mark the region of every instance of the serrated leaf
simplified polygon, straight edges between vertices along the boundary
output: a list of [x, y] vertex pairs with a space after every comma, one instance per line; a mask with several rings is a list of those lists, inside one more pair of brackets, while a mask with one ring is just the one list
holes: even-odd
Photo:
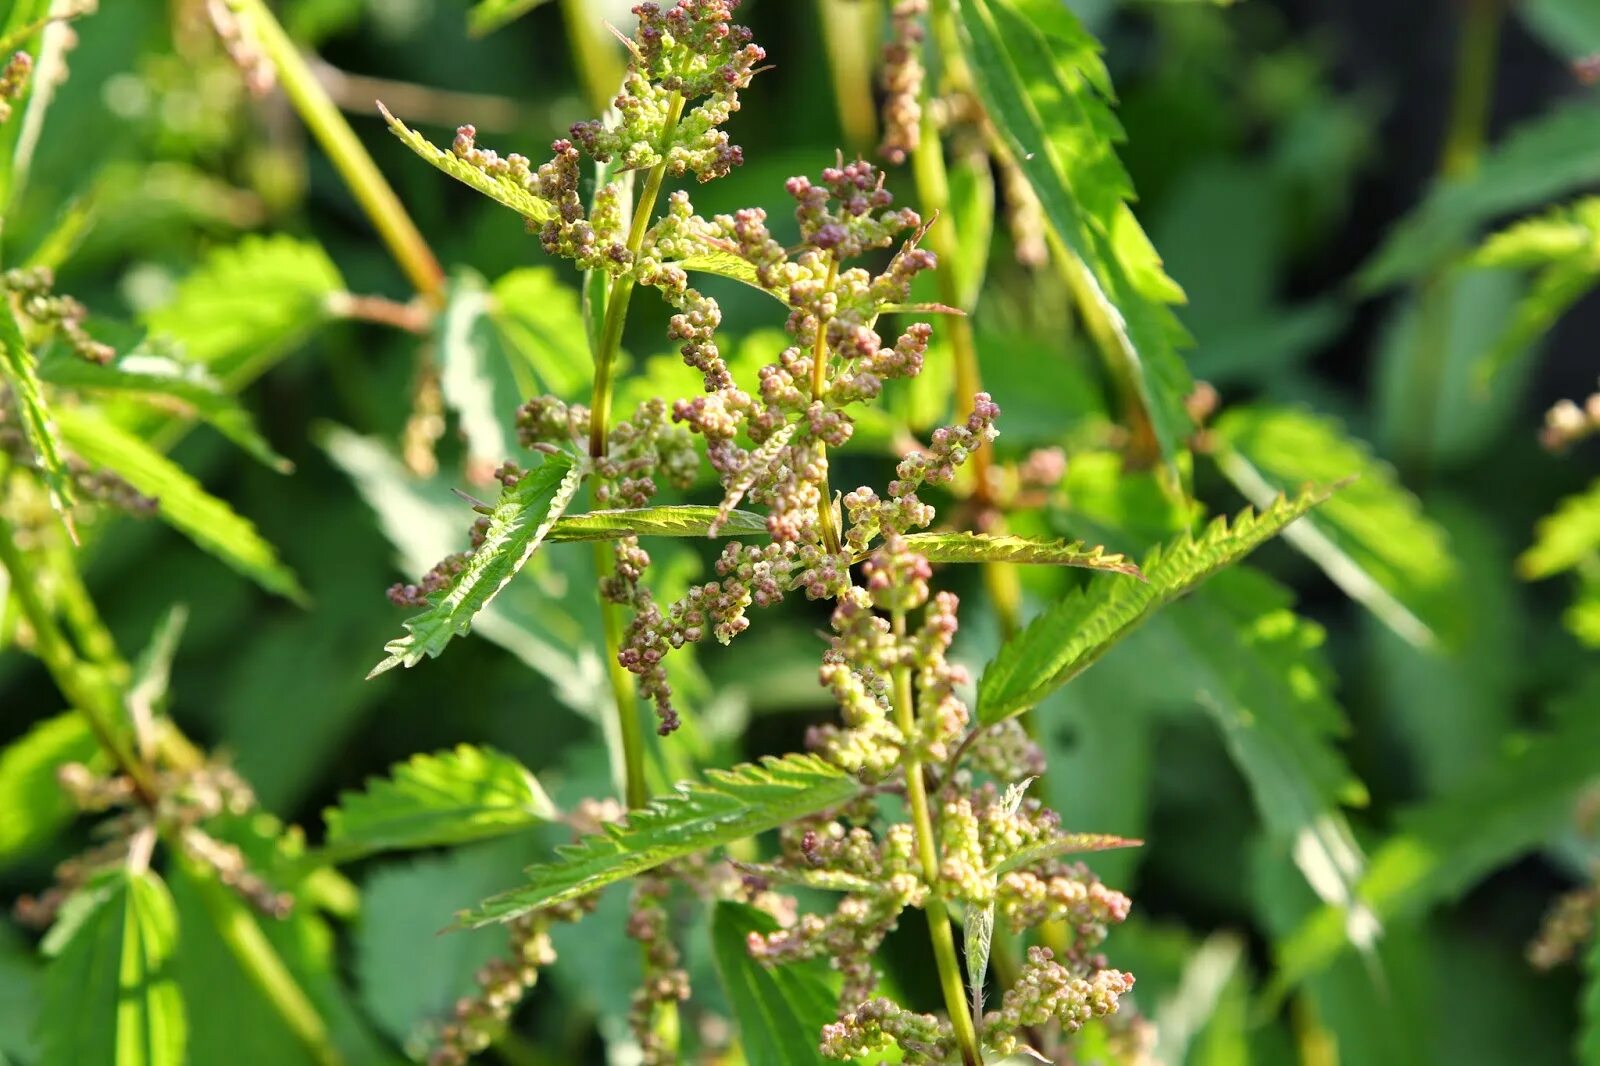
[[481, 0], [468, 13], [468, 33], [474, 37], [484, 36], [501, 28], [547, 2], [547, 0]]
[[578, 294], [549, 267], [513, 269], [492, 283], [488, 313], [514, 365], [525, 364], [536, 378], [536, 388], [571, 399], [587, 387], [592, 376], [592, 362], [586, 342], [586, 324]]
[[58, 422], [67, 446], [87, 463], [114, 472], [140, 493], [157, 499], [159, 516], [201, 548], [267, 589], [299, 603], [308, 599], [294, 574], [280, 561], [274, 548], [264, 540], [253, 524], [236, 513], [227, 503], [207, 493], [190, 475], [138, 437], [83, 408], [67, 408], [58, 413]]
[[1600, 141], [1593, 136], [1600, 112], [1591, 101], [1573, 101], [1520, 125], [1482, 156], [1476, 167], [1463, 176], [1437, 184], [1418, 208], [1390, 230], [1386, 241], [1363, 268], [1358, 278], [1366, 291], [1378, 290], [1413, 278], [1438, 265], [1470, 238], [1479, 227], [1499, 216], [1547, 202], [1563, 194], [1600, 180]]
[[[1550, 731], [1515, 741], [1499, 760], [1441, 796], [1401, 814], [1398, 831], [1375, 852], [1357, 888], [1356, 901], [1382, 921], [1408, 918], [1460, 895], [1487, 874], [1556, 834], [1570, 823], [1579, 794], [1600, 775], [1594, 753], [1600, 750], [1600, 716], [1593, 713], [1600, 691], [1595, 675], [1562, 700]], [[1315, 913], [1279, 946], [1276, 990], [1281, 993], [1334, 961], [1345, 947], [1346, 909], [1328, 905]]]
[[751, 934], [770, 934], [778, 929], [777, 921], [764, 912], [745, 904], [723, 901], [716, 905], [712, 920], [712, 938], [717, 970], [739, 1028], [740, 1042], [746, 1061], [756, 1066], [817, 1066], [830, 1061], [820, 1053], [821, 1028], [837, 1020], [839, 976], [823, 958], [767, 967], [751, 957], [747, 944]]
[[1084, 833], [1060, 833], [1045, 841], [1020, 850], [996, 866], [992, 872], [996, 877], [1036, 862], [1069, 854], [1077, 854], [1143, 846], [1144, 841], [1107, 834]]
[[1567, 497], [1560, 502], [1555, 511], [1541, 519], [1536, 527], [1534, 543], [1517, 559], [1518, 574], [1528, 580], [1539, 580], [1573, 568], [1600, 552], [1600, 480], [1596, 480], [1585, 491]]
[[201, 420], [262, 464], [282, 472], [292, 471], [292, 465], [272, 448], [255, 425], [254, 419], [235, 398], [224, 393], [220, 383], [201, 365], [187, 365], [161, 355], [133, 352], [104, 367], [69, 354], [46, 358], [40, 365], [40, 380], [55, 386], [85, 391], [128, 395], [162, 410]]
[[38, 464], [38, 472], [48, 492], [51, 503], [72, 532], [69, 510], [75, 498], [57, 424], [45, 402], [37, 372], [37, 361], [28, 349], [8, 296], [0, 292], [0, 378], [10, 389], [28, 446]]
[[616, 881], [642, 873], [674, 859], [734, 842], [841, 804], [858, 794], [861, 787], [853, 776], [811, 755], [790, 755], [724, 770], [707, 770], [706, 781], [679, 785], [675, 792], [631, 813], [625, 823], [605, 826], [602, 832], [560, 849], [556, 861], [527, 868], [529, 884], [491, 898], [458, 916], [461, 924], [471, 927], [512, 920], [533, 909], [580, 897]]
[[564, 454], [553, 454], [514, 484], [504, 489], [490, 516], [483, 542], [451, 582], [429, 598], [430, 608], [403, 623], [407, 633], [384, 646], [390, 654], [369, 672], [369, 679], [399, 665], [414, 666], [425, 656], [435, 658], [452, 638], [469, 632], [473, 619], [526, 564], [576, 494], [585, 469]]
[[1330, 484], [1354, 478], [1315, 512], [1284, 530], [1284, 539], [1316, 564], [1342, 589], [1402, 637], [1420, 646], [1455, 642], [1467, 609], [1465, 585], [1444, 531], [1423, 513], [1421, 503], [1401, 485], [1393, 469], [1373, 456], [1365, 444], [1345, 435], [1337, 422], [1300, 409], [1260, 406], [1229, 409], [1215, 424], [1215, 436], [1227, 446], [1218, 453], [1219, 468], [1250, 501], [1262, 507], [1280, 493], [1307, 482]]
[[344, 862], [377, 852], [461, 843], [514, 833], [556, 818], [558, 813], [532, 773], [516, 760], [497, 751], [463, 744], [451, 751], [417, 755], [393, 768], [390, 777], [369, 777], [363, 790], [341, 792], [338, 805], [326, 810], [327, 844], [319, 860], [327, 862]]
[[43, 1009], [38, 1020], [44, 1048], [41, 1066], [76, 1066], [93, 1062], [113, 1066], [183, 1066], [186, 1037], [185, 1009], [170, 966], [177, 940], [177, 915], [166, 885], [151, 871], [132, 873], [124, 868], [82, 890], [77, 911], [58, 920], [72, 925], [52, 931], [47, 950], [53, 956], [46, 973]]
[[1122, 554], [1109, 552], [1102, 546], [1088, 546], [1085, 542], [966, 532], [925, 532], [906, 535], [902, 538], [908, 548], [924, 556], [932, 563], [973, 563], [996, 562], [1077, 567], [1140, 576], [1139, 567]]
[[268, 237], [249, 236], [237, 244], [212, 251], [200, 267], [183, 279], [170, 301], [144, 315], [144, 323], [151, 333], [168, 337], [179, 343], [189, 360], [205, 365], [226, 388], [235, 390], [270, 368], [328, 319], [327, 298], [344, 287], [336, 267], [319, 245], [279, 235]]
[[1111, 86], [1096, 43], [1064, 6], [1051, 0], [957, 0], [961, 42], [983, 104], [1015, 163], [1037, 196], [1053, 237], [1074, 262], [1062, 263], [1090, 317], [1105, 324], [1102, 347], [1118, 374], [1134, 389], [1163, 461], [1170, 466], [1192, 424], [1182, 403], [1193, 385], [1176, 347], [1186, 336], [1167, 304], [1182, 300], [1182, 291], [1166, 276], [1152, 247], [1127, 205], [1133, 187], [1113, 148], [1123, 133], [1110, 108]]
[[1140, 567], [1146, 582], [1094, 582], [1048, 609], [1019, 634], [1006, 642], [985, 670], [979, 685], [979, 722], [988, 725], [1020, 714], [1094, 664], [1108, 649], [1162, 606], [1198, 586], [1215, 572], [1238, 561], [1329, 496], [1331, 490], [1309, 488], [1293, 499], [1282, 497], [1259, 514], [1246, 508], [1230, 524], [1219, 516], [1198, 538], [1187, 534], [1153, 553]]
[[[1271, 836], [1285, 843], [1311, 888], [1327, 903], [1348, 904], [1364, 862], [1340, 806], [1365, 804], [1366, 792], [1354, 776], [1337, 744], [1348, 731], [1343, 711], [1332, 698], [1333, 672], [1322, 652], [1323, 629], [1293, 613], [1291, 595], [1266, 576], [1245, 566], [1227, 572], [1170, 611], [1170, 622], [1182, 641], [1199, 704], [1211, 715], [1234, 762], [1251, 789], [1260, 818]], [[1377, 931], [1368, 914], [1360, 913], [1348, 925], [1347, 934], [1369, 947]]]
[[[550, 542], [612, 540], [627, 536], [704, 537], [713, 535], [712, 530], [719, 517], [719, 508], [700, 505], [675, 505], [632, 509], [602, 510], [561, 517], [547, 536]], [[717, 526], [716, 535], [735, 536], [765, 536], [768, 532], [765, 517], [752, 512], [733, 510]]]
[[542, 224], [558, 218], [554, 204], [537, 196], [521, 183], [508, 176], [493, 176], [465, 162], [451, 152], [436, 147], [418, 132], [408, 127], [378, 102], [378, 108], [392, 132], [409, 148], [432, 166], [518, 213], [531, 222]]
[[69, 762], [87, 763], [94, 759], [100, 748], [81, 713], [74, 710], [38, 722], [25, 734], [0, 751], [0, 864], [25, 852], [51, 837], [78, 812], [57, 783], [57, 770]]

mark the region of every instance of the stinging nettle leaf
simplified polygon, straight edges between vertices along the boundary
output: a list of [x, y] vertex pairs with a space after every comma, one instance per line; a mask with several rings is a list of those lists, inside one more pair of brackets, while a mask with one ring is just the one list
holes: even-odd
[[377, 106], [391, 130], [402, 142], [430, 165], [518, 213], [530, 221], [541, 224], [554, 220], [557, 216], [554, 206], [548, 201], [537, 196], [521, 183], [508, 176], [493, 176], [465, 162], [451, 152], [438, 148], [417, 131], [407, 127], [380, 102]]
[[91, 465], [113, 471], [140, 493], [157, 499], [160, 517], [203, 549], [268, 590], [302, 604], [308, 599], [295, 576], [279, 559], [276, 552], [251, 522], [237, 514], [227, 503], [207, 493], [190, 475], [135, 435], [81, 408], [66, 408], [57, 417], [65, 441], [71, 450]]
[[935, 563], [976, 563], [995, 562], [1065, 566], [1106, 571], [1141, 577], [1138, 566], [1122, 554], [1109, 552], [1102, 546], [1089, 546], [1084, 542], [965, 532], [927, 532], [908, 534], [902, 538], [907, 547]]
[[987, 725], [1020, 714], [1094, 664], [1112, 646], [1162, 606], [1190, 591], [1218, 570], [1236, 562], [1329, 496], [1331, 490], [1310, 487], [1293, 499], [1282, 497], [1261, 513], [1243, 510], [1231, 524], [1219, 516], [1198, 538], [1188, 534], [1154, 552], [1140, 567], [1146, 582], [1098, 582], [1072, 594], [1045, 611], [1023, 631], [1004, 644], [985, 670], [979, 685], [978, 721]]
[[81, 890], [68, 905], [46, 939], [45, 952], [52, 957], [45, 976], [44, 1004], [39, 1019], [43, 1048], [41, 1066], [73, 1066], [94, 1062], [114, 1066], [183, 1066], [187, 1033], [185, 1009], [171, 966], [178, 935], [177, 913], [166, 885], [151, 871], [132, 872], [122, 868]]
[[528, 885], [492, 897], [458, 916], [459, 923], [471, 927], [512, 920], [534, 909], [580, 897], [612, 883], [655, 868], [671, 860], [734, 842], [841, 804], [859, 794], [861, 787], [854, 777], [814, 756], [790, 755], [724, 770], [708, 770], [705, 781], [679, 785], [675, 792], [631, 813], [625, 823], [606, 826], [602, 832], [560, 849], [556, 861], [527, 868]]
[[1345, 435], [1337, 422], [1300, 409], [1258, 406], [1229, 409], [1215, 424], [1215, 436], [1226, 445], [1217, 454], [1219, 468], [1252, 503], [1264, 507], [1279, 493], [1308, 482], [1329, 484], [1354, 478], [1321, 507], [1284, 531], [1284, 539], [1316, 564], [1344, 591], [1406, 640], [1423, 647], [1453, 642], [1467, 609], [1465, 585], [1444, 531], [1423, 513], [1420, 501], [1401, 485], [1393, 469], [1373, 456], [1363, 443]]
[[748, 948], [749, 936], [770, 934], [779, 928], [777, 921], [767, 913], [749, 905], [722, 900], [713, 911], [711, 936], [717, 971], [739, 1027], [740, 1041], [746, 1061], [763, 1066], [819, 1066], [830, 1061], [820, 1052], [821, 1028], [837, 1020], [840, 977], [824, 959], [812, 959], [768, 967], [751, 957]]
[[327, 845], [317, 858], [323, 862], [346, 862], [375, 852], [462, 843], [513, 833], [556, 818], [558, 813], [532, 773], [516, 760], [497, 751], [463, 744], [450, 751], [417, 755], [393, 768], [390, 776], [369, 778], [363, 791], [343, 791], [336, 806], [326, 810]]
[[368, 673], [370, 679], [398, 665], [415, 666], [424, 656], [436, 657], [453, 637], [469, 632], [473, 619], [519, 571], [527, 563], [576, 494], [585, 468], [564, 454], [553, 454], [513, 485], [504, 489], [490, 516], [483, 542], [449, 584], [429, 597], [430, 608], [404, 622], [407, 633], [385, 645], [390, 654]]
[[1054, 251], [1117, 375], [1132, 389], [1164, 462], [1170, 467], [1192, 424], [1182, 403], [1193, 385], [1176, 347], [1187, 337], [1168, 305], [1182, 300], [1182, 292], [1166, 274], [1126, 201], [1132, 198], [1132, 185], [1113, 148], [1123, 133], [1110, 107], [1111, 87], [1097, 44], [1064, 6], [1051, 0], [956, 0], [962, 48], [975, 73], [974, 83], [1007, 151], [1036, 194], [1055, 243]]
[[145, 314], [144, 323], [153, 335], [169, 337], [178, 343], [189, 360], [204, 365], [227, 388], [236, 390], [269, 369], [328, 319], [327, 298], [343, 289], [343, 281], [328, 255], [316, 244], [280, 235], [268, 237], [249, 236], [235, 245], [217, 249], [208, 256], [203, 265], [181, 281], [171, 301]]
[[765, 536], [768, 532], [765, 517], [752, 512], [733, 509], [723, 517], [719, 508], [701, 505], [676, 505], [631, 509], [599, 510], [560, 518], [547, 536], [550, 542], [613, 540], [628, 536], [704, 537], [716, 535], [737, 536]]
[[50, 838], [78, 812], [57, 782], [57, 771], [62, 765], [73, 762], [91, 763], [100, 749], [81, 712], [69, 711], [36, 723], [28, 732], [0, 751], [0, 861], [11, 859]]
[[1541, 519], [1537, 524], [1535, 542], [1517, 559], [1517, 570], [1522, 577], [1529, 580], [1539, 580], [1573, 568], [1600, 552], [1600, 480], [1596, 480], [1585, 491], [1563, 499], [1555, 511]]

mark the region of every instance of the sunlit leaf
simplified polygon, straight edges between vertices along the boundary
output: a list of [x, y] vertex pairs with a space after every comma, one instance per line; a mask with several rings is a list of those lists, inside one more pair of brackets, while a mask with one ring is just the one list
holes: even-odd
[[908, 548], [924, 556], [932, 563], [974, 563], [995, 562], [1077, 567], [1140, 576], [1139, 568], [1127, 556], [1106, 551], [1102, 546], [1089, 546], [1085, 542], [966, 532], [927, 532], [907, 534], [902, 539]]
[[259, 376], [305, 340], [317, 328], [328, 320], [327, 299], [344, 287], [339, 272], [319, 245], [276, 234], [270, 237], [249, 236], [235, 245], [219, 248], [180, 283], [171, 300], [144, 315], [144, 323], [152, 334], [176, 340], [189, 360], [205, 365], [227, 388], [236, 389]]
[[42, 721], [0, 751], [0, 862], [16, 857], [55, 835], [78, 812], [56, 780], [58, 768], [70, 762], [89, 763], [100, 749], [81, 712], [70, 711]]
[[547, 2], [547, 0], [480, 0], [468, 13], [468, 29], [471, 36], [483, 36], [501, 28]]
[[1393, 469], [1373, 456], [1365, 444], [1344, 434], [1338, 423], [1302, 409], [1255, 406], [1229, 409], [1215, 424], [1216, 437], [1226, 446], [1217, 454], [1220, 469], [1251, 502], [1263, 507], [1280, 493], [1309, 482], [1346, 485], [1315, 512], [1284, 530], [1284, 539], [1315, 562], [1342, 589], [1407, 640], [1423, 646], [1455, 640], [1467, 608], [1467, 590], [1443, 530], [1423, 513], [1421, 503], [1400, 484]]
[[1517, 569], [1521, 576], [1530, 580], [1542, 579], [1575, 567], [1600, 552], [1600, 479], [1581, 492], [1563, 499], [1554, 512], [1541, 519], [1537, 526], [1535, 541], [1517, 560]]
[[46, 973], [44, 1004], [39, 1021], [43, 1043], [42, 1066], [73, 1066], [97, 1062], [113, 1066], [182, 1066], [185, 1060], [186, 1016], [171, 964], [178, 934], [177, 914], [165, 884], [152, 871], [134, 872], [121, 868], [84, 888], [67, 904], [43, 945], [51, 960]]
[[379, 851], [457, 844], [517, 832], [557, 817], [556, 810], [532, 773], [511, 757], [496, 751], [462, 744], [453, 750], [419, 755], [395, 766], [389, 776], [368, 778], [364, 790], [342, 792], [337, 806], [326, 810], [327, 845], [321, 857], [324, 861], [344, 862]]
[[555, 207], [551, 202], [537, 196], [524, 185], [508, 175], [494, 176], [465, 162], [452, 153], [434, 146], [420, 133], [408, 127], [379, 102], [377, 106], [394, 134], [409, 148], [432, 166], [516, 212], [532, 222], [542, 224], [557, 218]]
[[561, 517], [546, 538], [551, 542], [609, 540], [628, 536], [711, 537], [714, 525], [718, 536], [767, 536], [766, 518], [753, 512], [734, 510], [719, 519], [720, 509], [701, 505], [675, 505], [632, 509], [602, 510]]
[[527, 868], [528, 884], [493, 897], [458, 916], [461, 923], [470, 927], [511, 920], [533, 909], [580, 897], [613, 882], [642, 873], [674, 859], [737, 841], [841, 804], [860, 793], [861, 785], [853, 776], [811, 755], [791, 755], [724, 770], [708, 770], [704, 781], [679, 786], [675, 792], [631, 813], [624, 823], [605, 826], [602, 832], [560, 849], [556, 861]]
[[1140, 566], [1146, 581], [1099, 580], [1048, 609], [1019, 634], [1007, 642], [985, 669], [979, 685], [979, 721], [994, 723], [1027, 711], [1044, 697], [1094, 664], [1110, 647], [1164, 605], [1196, 587], [1215, 572], [1238, 561], [1329, 496], [1328, 490], [1308, 489], [1293, 499], [1281, 498], [1259, 514], [1246, 509], [1230, 524], [1219, 516], [1198, 538], [1187, 534], [1155, 552]]
[[51, 410], [46, 407], [37, 372], [37, 364], [33, 354], [29, 351], [8, 297], [0, 292], [0, 378], [8, 387], [14, 399], [24, 436], [36, 462], [39, 474], [49, 492], [51, 503], [71, 528], [68, 510], [74, 500], [71, 478], [66, 466], [59, 432]]
[[404, 622], [406, 634], [386, 644], [389, 655], [370, 671], [369, 678], [399, 665], [414, 666], [425, 656], [436, 657], [451, 638], [468, 633], [475, 617], [530, 559], [577, 492], [584, 470], [564, 454], [547, 455], [541, 464], [501, 493], [481, 545], [447, 586], [430, 596], [428, 609]]

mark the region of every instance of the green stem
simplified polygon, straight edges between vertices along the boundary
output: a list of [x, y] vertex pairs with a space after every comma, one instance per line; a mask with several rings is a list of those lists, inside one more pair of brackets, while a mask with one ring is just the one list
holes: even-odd
[[131, 781], [141, 800], [153, 806], [158, 792], [147, 768], [118, 736], [117, 721], [122, 712], [117, 692], [107, 685], [101, 670], [80, 660], [39, 593], [33, 563], [18, 546], [15, 528], [0, 516], [0, 565], [10, 576], [11, 589], [33, 634], [34, 651], [66, 699], [82, 714], [99, 743]]
[[868, 151], [877, 141], [877, 113], [874, 105], [873, 72], [882, 16], [881, 0], [818, 0], [818, 13], [841, 129], [846, 147], [857, 153]]
[[[832, 493], [826, 469], [826, 445], [819, 442], [824, 470], [818, 505], [818, 521], [825, 548], [832, 554], [837, 555], [841, 549], [840, 531], [835, 524], [832, 502]], [[818, 322], [813, 351], [811, 391], [813, 401], [820, 401], [826, 394], [828, 387], [828, 355], [826, 335], [829, 321], [822, 320]], [[831, 290], [835, 285], [838, 274], [838, 258], [830, 254], [825, 288]]]
[[286, 95], [354, 195], [416, 291], [436, 307], [444, 303], [445, 276], [432, 251], [367, 151], [263, 0], [227, 0], [237, 15], [249, 19], [258, 41], [273, 64]]
[[[645, 775], [644, 744], [632, 677], [617, 659], [621, 647], [622, 625], [619, 605], [608, 600], [601, 599], [601, 614], [608, 673], [616, 705], [617, 719], [624, 764], [624, 800], [630, 809], [643, 807], [649, 799]], [[597, 541], [594, 546], [596, 569], [602, 581], [614, 575], [615, 561], [609, 542]]]
[[589, 105], [601, 113], [610, 105], [612, 97], [623, 81], [624, 67], [607, 34], [597, 26], [593, 9], [587, 0], [562, 0], [561, 8], [569, 44]]
[[[595, 377], [592, 396], [589, 451], [592, 457], [598, 459], [604, 457], [609, 428], [613, 373], [635, 281], [630, 273], [622, 273], [612, 281], [607, 298], [601, 336], [595, 356]], [[628, 242], [628, 249], [632, 257], [637, 258], [653, 218], [655, 204], [665, 177], [668, 150], [686, 102], [680, 93], [674, 92], [670, 98], [668, 115], [659, 149], [660, 160], [650, 170], [634, 209]]]
[[[948, 909], [937, 893], [939, 878], [939, 862], [920, 755], [916, 743], [917, 735], [910, 665], [901, 662], [893, 670], [895, 720], [904, 740], [902, 763], [920, 863], [929, 892], [924, 906], [942, 992], [965, 1066], [980, 1066], [983, 1058], [965, 992]], [[903, 643], [906, 634], [904, 612], [895, 611], [892, 618], [894, 635]]]
[[218, 881], [214, 873], [200, 863], [184, 856], [180, 847], [172, 847], [173, 854], [181, 856], [180, 862], [220, 938], [238, 962], [249, 980], [274, 1009], [319, 1066], [341, 1066], [342, 1059], [334, 1045], [325, 1022], [254, 918], [236, 896]]
[[[1499, 34], [1504, 12], [1504, 0], [1468, 0], [1459, 36], [1449, 122], [1438, 165], [1438, 180], [1447, 181], [1467, 174], [1476, 167], [1486, 139], [1495, 79]], [[1420, 484], [1428, 477], [1438, 414], [1438, 400], [1448, 360], [1451, 337], [1451, 311], [1457, 288], [1444, 266], [1429, 273], [1419, 284], [1418, 337], [1409, 377], [1413, 414], [1402, 430], [1399, 449], [1413, 484]]]

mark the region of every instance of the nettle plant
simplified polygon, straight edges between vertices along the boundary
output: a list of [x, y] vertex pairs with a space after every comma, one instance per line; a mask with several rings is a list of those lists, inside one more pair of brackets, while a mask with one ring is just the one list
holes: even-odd
[[[308, 1062], [390, 1062], [346, 992], [333, 929], [371, 903], [338, 869], [379, 855], [534, 835], [572, 840], [455, 917], [458, 928], [505, 927], [510, 944], [448, 994], [448, 1014], [382, 1025], [412, 1059], [458, 1064], [483, 1051], [536, 1061], [517, 1037], [516, 1014], [546, 977], [592, 980], [585, 936], [624, 933], [640, 980], [606, 1045], [616, 1061], [984, 1063], [1027, 1054], [1052, 1062], [1149, 1062], [1156, 1026], [1110, 936], [1132, 904], [1080, 857], [1139, 845], [1050, 808], [1039, 708], [1075, 698], [1144, 716], [1156, 661], [1216, 724], [1304, 904], [1275, 923], [1278, 998], [1355, 946], [1371, 960], [1385, 923], [1447, 893], [1462, 871], [1444, 860], [1535, 780], [1566, 816], [1593, 767], [1570, 765], [1595, 728], [1577, 711], [1445, 815], [1426, 812], [1367, 861], [1345, 817], [1365, 796], [1334, 740], [1344, 727], [1319, 629], [1245, 556], [1278, 533], [1414, 648], [1453, 647], [1466, 589], [1447, 539], [1388, 468], [1329, 419], [1273, 403], [1226, 407], [1184, 367], [1177, 288], [1133, 214], [1110, 81], [1096, 41], [1057, 0], [896, 0], [855, 51], [830, 44], [842, 128], [890, 169], [842, 151], [783, 184], [785, 210], [698, 214], [689, 186], [724, 179], [745, 160], [729, 136], [747, 86], [775, 62], [734, 19], [739, 0], [639, 3], [620, 67], [585, 28], [573, 34], [600, 117], [575, 124], [544, 162], [487, 148], [468, 124], [443, 148], [384, 109], [391, 131], [426, 162], [512, 211], [546, 252], [581, 271], [581, 293], [530, 267], [489, 284], [466, 267], [447, 275], [295, 46], [262, 0], [175, 4], [175, 40], [254, 96], [283, 89], [416, 291], [409, 303], [351, 292], [321, 249], [286, 237], [254, 238], [214, 254], [132, 325], [100, 319], [55, 284], [80, 218], [0, 265], [0, 639], [40, 660], [71, 709], [41, 720], [0, 754], [0, 859], [16, 858], [86, 816], [92, 842], [13, 909], [41, 938], [38, 1063], [179, 1064], [232, 1037], [207, 1008], [218, 957]], [[310, 835], [266, 813], [229, 759], [192, 742], [166, 712], [185, 611], [166, 612], [140, 656], [124, 657], [90, 596], [83, 569], [126, 513], [163, 521], [271, 593], [305, 604], [301, 583], [254, 527], [164, 454], [192, 425], [204, 424], [272, 469], [287, 470], [235, 396], [314, 328], [344, 318], [422, 336], [401, 455], [343, 428], [323, 429], [319, 441], [374, 510], [411, 572], [387, 596], [410, 613], [371, 675], [420, 664], [472, 629], [509, 649], [604, 736], [609, 765], [559, 805], [516, 758], [479, 745], [417, 755], [344, 794]], [[754, 619], [809, 610], [817, 622], [815, 678], [837, 715], [808, 729], [801, 751], [730, 766], [738, 746], [707, 740], [718, 701], [695, 655], [709, 641], [761, 657], [741, 635]], [[1047, 402], [1050, 445], [1007, 447], [996, 369], [1018, 395], [1036, 391], [1029, 351], [982, 361], [975, 319], [1001, 211], [1022, 300], [1062, 299], [1099, 362], [1098, 407], [1068, 418]], [[13, 219], [82, 7], [30, 0], [0, 21], [0, 206]], [[1474, 255], [1483, 264], [1544, 269], [1544, 282], [1484, 371], [1493, 375], [1596, 278], [1592, 202], [1501, 233]], [[1575, 570], [1582, 585], [1571, 628], [1594, 640], [1593, 491], [1558, 510], [1520, 566], [1528, 578]], [[1572, 956], [1594, 911], [1593, 889], [1559, 903], [1533, 954], [1541, 966]], [[664, 303], [673, 354], [632, 362], [622, 340], [648, 298]], [[730, 342], [718, 302], [697, 286], [757, 293], [773, 328]], [[1195, 492], [1197, 465], [1239, 490], [1256, 508], [1213, 519]], [[1551, 411], [1546, 443], [1566, 445], [1600, 424], [1593, 401]], [[982, 574], [982, 625], [960, 632], [955, 585], [968, 565]], [[882, 962], [895, 951], [934, 962], [925, 996]], [[536, 4], [484, 0], [470, 22], [486, 33]], [[1498, 834], [1469, 875], [1535, 841], [1521, 826]], [[842, 454], [888, 472], [879, 485], [844, 483]], [[881, 5], [827, 3], [829, 35]], [[465, 444], [460, 469], [446, 469], [452, 419]], [[1068, 688], [1121, 643], [1122, 662]], [[693, 548], [710, 540], [713, 574], [699, 574]]]

